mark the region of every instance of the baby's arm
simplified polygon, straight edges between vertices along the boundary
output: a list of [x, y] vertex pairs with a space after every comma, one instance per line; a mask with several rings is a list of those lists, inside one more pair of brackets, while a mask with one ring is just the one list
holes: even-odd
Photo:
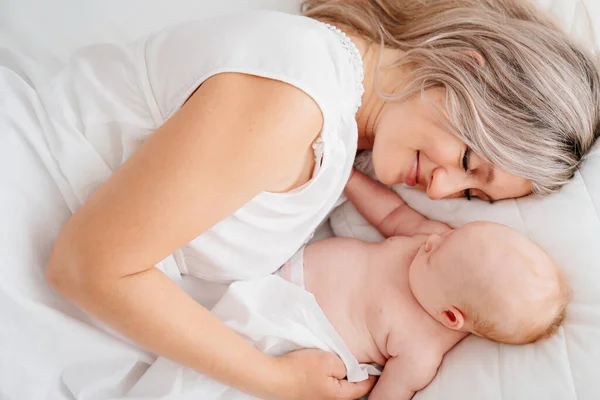
[[387, 399], [410, 400], [416, 392], [427, 386], [434, 378], [441, 363], [443, 355], [430, 347], [424, 348], [422, 346], [407, 346], [407, 339], [399, 336], [398, 331], [392, 329], [387, 338], [387, 351], [390, 356], [385, 365], [382, 374], [370, 395], [368, 400], [383, 400]]
[[398, 236], [410, 236], [418, 234], [425, 234], [442, 233], [452, 228], [442, 222], [430, 220], [408, 206], [399, 195], [380, 183], [375, 181], [355, 169], [346, 185], [345, 192], [347, 196], [357, 209], [361, 215], [385, 237]]
[[409, 400], [413, 397], [416, 391], [405, 378], [407, 376], [403, 376], [404, 370], [403, 371], [404, 364], [400, 358], [390, 358], [387, 362], [381, 375], [374, 388], [367, 399], [371, 400], [388, 399]]
[[384, 400], [389, 399], [406, 400], [410, 400], [416, 392], [424, 388], [432, 381], [436, 374], [440, 363], [438, 359], [424, 357], [416, 360], [413, 360], [405, 356], [397, 356], [389, 359], [385, 365], [383, 372], [369, 396], [369, 400]]

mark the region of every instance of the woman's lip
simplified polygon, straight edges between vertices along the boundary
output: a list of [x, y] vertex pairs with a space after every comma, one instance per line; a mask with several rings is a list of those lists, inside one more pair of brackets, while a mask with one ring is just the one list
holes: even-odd
[[409, 169], [405, 179], [405, 184], [412, 187], [416, 186], [419, 182], [418, 181], [419, 175], [418, 177], [419, 169], [419, 152], [417, 152], [417, 154], [414, 160]]
[[416, 155], [417, 162], [417, 166], [416, 183], [419, 184], [420, 184], [420, 151], [417, 151], [417, 157]]

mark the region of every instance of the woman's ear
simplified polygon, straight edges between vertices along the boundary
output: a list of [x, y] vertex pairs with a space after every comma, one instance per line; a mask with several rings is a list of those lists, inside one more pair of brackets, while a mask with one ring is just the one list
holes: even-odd
[[440, 320], [447, 328], [458, 331], [462, 329], [464, 325], [465, 321], [464, 314], [456, 307], [453, 306], [443, 311], [442, 311]]

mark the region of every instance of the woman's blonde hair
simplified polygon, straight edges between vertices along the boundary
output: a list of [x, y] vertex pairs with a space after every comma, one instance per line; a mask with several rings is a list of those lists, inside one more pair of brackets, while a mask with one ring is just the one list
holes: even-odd
[[401, 100], [434, 87], [445, 87], [448, 129], [481, 156], [497, 167], [531, 181], [535, 193], [544, 194], [557, 190], [572, 177], [600, 134], [600, 75], [596, 55], [589, 54], [571, 40], [539, 10], [525, 0], [307, 0], [302, 3], [304, 15], [334, 24], [362, 35], [371, 42], [402, 50], [403, 54], [392, 66], [410, 67], [411, 73], [404, 83], [402, 92], [396, 99]]

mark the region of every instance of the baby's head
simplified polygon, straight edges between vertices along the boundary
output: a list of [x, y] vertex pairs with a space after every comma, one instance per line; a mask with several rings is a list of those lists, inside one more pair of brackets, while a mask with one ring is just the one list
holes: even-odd
[[475, 222], [440, 235], [433, 235], [422, 245], [410, 266], [410, 286], [416, 299], [431, 316], [449, 328], [468, 332], [499, 342], [515, 344], [529, 343], [552, 335], [562, 323], [570, 292], [563, 276], [554, 262], [540, 247], [506, 226], [487, 222]]

